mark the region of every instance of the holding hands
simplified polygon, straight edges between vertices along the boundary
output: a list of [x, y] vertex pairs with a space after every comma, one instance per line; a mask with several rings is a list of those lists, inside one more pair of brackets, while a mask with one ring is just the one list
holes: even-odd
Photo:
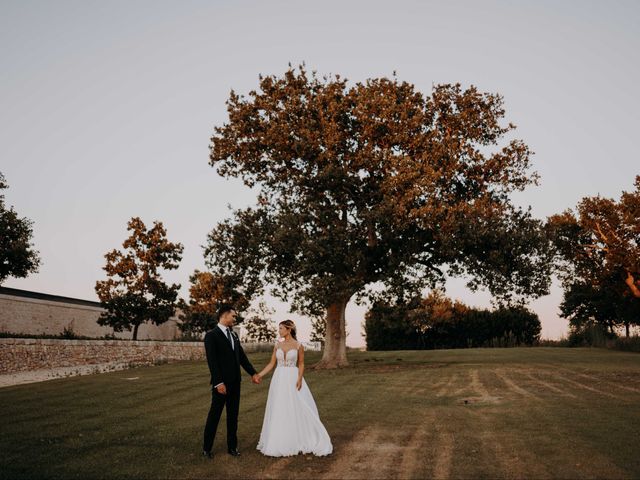
[[[226, 395], [227, 393], [226, 387], [224, 383], [222, 383], [215, 387], [218, 393], [223, 394], [221, 395]], [[257, 373], [253, 375], [251, 379], [252, 383], [256, 384], [260, 384], [262, 380], [262, 377]]]

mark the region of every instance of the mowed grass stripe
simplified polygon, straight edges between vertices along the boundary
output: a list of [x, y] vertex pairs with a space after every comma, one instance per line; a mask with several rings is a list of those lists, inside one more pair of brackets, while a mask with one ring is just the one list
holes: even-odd
[[550, 399], [556, 398], [552, 395], [544, 394], [544, 389], [535, 386], [537, 384], [560, 395], [576, 399], [582, 399], [588, 402], [599, 402], [604, 401], [609, 402], [611, 398], [626, 402], [634, 402], [633, 395], [626, 394], [620, 395], [605, 389], [598, 383], [591, 384], [580, 379], [579, 374], [571, 370], [558, 368], [552, 369], [545, 366], [539, 366], [537, 370], [531, 370], [537, 367], [523, 368], [515, 367], [509, 369], [509, 377], [518, 377], [518, 381], [512, 382], [515, 391], [521, 390], [521, 394], [526, 396], [525, 390], [535, 396], [544, 396]]
[[632, 383], [635, 379], [632, 375], [624, 375], [624, 377], [615, 380], [611, 380], [604, 374], [599, 375], [597, 374], [588, 374], [577, 370], [563, 369], [558, 369], [559, 372], [567, 373], [575, 379], [584, 383], [601, 388], [612, 388], [640, 394], [640, 386], [637, 387], [632, 385], [628, 385], [628, 383]]

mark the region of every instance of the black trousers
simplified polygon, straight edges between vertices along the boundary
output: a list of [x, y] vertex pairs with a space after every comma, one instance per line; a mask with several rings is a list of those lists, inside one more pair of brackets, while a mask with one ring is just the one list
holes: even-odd
[[225, 395], [218, 393], [216, 389], [212, 386], [212, 400], [204, 431], [204, 437], [203, 450], [209, 452], [212, 450], [219, 421], [223, 410], [226, 405], [227, 427], [227, 443], [228, 449], [237, 449], [237, 431], [240, 396], [240, 382], [233, 384], [225, 384], [227, 393]]

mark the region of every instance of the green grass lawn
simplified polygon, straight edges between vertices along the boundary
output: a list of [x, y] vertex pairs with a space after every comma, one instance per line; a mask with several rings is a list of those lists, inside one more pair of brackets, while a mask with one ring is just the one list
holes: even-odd
[[[351, 367], [335, 371], [308, 371], [306, 377], [334, 446], [333, 456], [317, 458], [309, 455], [276, 459], [263, 456], [255, 449], [260, 432], [269, 380], [259, 386], [243, 381], [239, 431], [241, 458], [226, 455], [224, 413], [216, 440], [213, 462], [200, 457], [202, 431], [211, 398], [206, 363], [177, 363], [97, 375], [63, 379], [0, 389], [0, 478], [12, 478], [378, 478], [640, 478], [640, 354], [595, 349], [521, 348], [394, 352], [350, 352]], [[268, 353], [249, 355], [257, 369], [266, 364]], [[307, 353], [308, 365], [319, 359], [319, 354]]]

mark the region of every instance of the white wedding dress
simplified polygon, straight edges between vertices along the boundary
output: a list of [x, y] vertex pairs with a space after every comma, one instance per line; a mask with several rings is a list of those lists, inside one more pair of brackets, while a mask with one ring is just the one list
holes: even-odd
[[298, 372], [297, 362], [298, 358], [297, 347], [284, 352], [280, 347], [276, 347], [277, 366], [271, 379], [265, 411], [262, 429], [257, 449], [265, 455], [277, 457], [311, 453], [318, 456], [331, 455], [333, 448], [330, 438], [320, 419], [314, 399], [304, 379], [300, 391], [296, 387]]

